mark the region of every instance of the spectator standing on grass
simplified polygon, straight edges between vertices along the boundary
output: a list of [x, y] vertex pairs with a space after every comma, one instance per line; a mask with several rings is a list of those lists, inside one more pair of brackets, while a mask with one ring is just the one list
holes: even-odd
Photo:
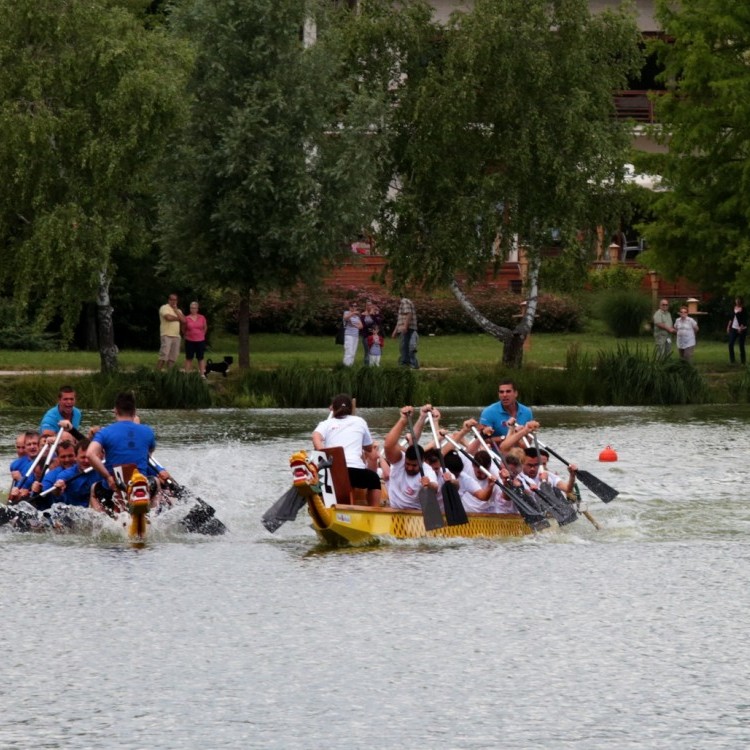
[[192, 370], [193, 362], [193, 358], [197, 359], [200, 375], [205, 378], [205, 363], [204, 359], [206, 343], [207, 323], [206, 317], [199, 313], [199, 306], [198, 302], [194, 301], [190, 303], [189, 314], [185, 317], [184, 324], [185, 346], [185, 362], [184, 369], [187, 373]]
[[660, 302], [659, 309], [653, 314], [653, 332], [656, 350], [660, 356], [665, 357], [669, 355], [671, 351], [671, 341], [670, 334], [675, 333], [669, 308], [669, 301], [663, 298]]
[[162, 370], [166, 364], [168, 368], [173, 367], [179, 355], [181, 338], [181, 326], [185, 321], [185, 317], [178, 305], [178, 298], [176, 294], [170, 294], [167, 302], [159, 308], [160, 328], [160, 348], [157, 369]]
[[344, 345], [343, 364], [348, 367], [353, 365], [355, 359], [361, 331], [363, 326], [357, 302], [351, 301], [348, 308], [343, 314], [344, 336]]
[[392, 338], [400, 337], [400, 352], [399, 365], [419, 369], [419, 364], [416, 353], [417, 329], [417, 316], [415, 306], [410, 299], [403, 297], [399, 304], [397, 321], [392, 333]]
[[747, 311], [744, 307], [744, 303], [742, 297], [737, 297], [727, 325], [727, 331], [729, 338], [729, 355], [730, 363], [735, 364], [735, 352], [734, 348], [736, 341], [739, 345], [740, 357], [740, 361], [743, 366], [746, 362], [745, 341], [747, 333], [748, 321]]
[[697, 322], [692, 318], [688, 316], [688, 308], [684, 304], [680, 309], [680, 315], [676, 320], [674, 324], [674, 328], [676, 332], [676, 344], [680, 358], [690, 362], [693, 356], [696, 344], [696, 334], [699, 330]]
[[382, 317], [378, 307], [369, 298], [366, 302], [362, 318], [363, 327], [361, 331], [361, 335], [364, 354], [364, 366], [371, 364], [370, 359], [369, 340], [375, 326], [379, 328], [382, 326]]
[[369, 353], [369, 366], [380, 366], [382, 350], [384, 346], [384, 338], [380, 333], [380, 329], [378, 325], [374, 325], [371, 330], [371, 332], [367, 339], [367, 345]]

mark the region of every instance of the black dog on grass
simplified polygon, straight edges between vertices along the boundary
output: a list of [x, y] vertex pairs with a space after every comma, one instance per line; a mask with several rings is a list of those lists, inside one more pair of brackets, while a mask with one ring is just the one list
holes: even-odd
[[206, 360], [205, 374], [206, 378], [210, 372], [215, 372], [220, 373], [225, 377], [227, 377], [230, 365], [233, 363], [233, 356], [224, 356], [223, 362], [215, 363], [210, 359]]

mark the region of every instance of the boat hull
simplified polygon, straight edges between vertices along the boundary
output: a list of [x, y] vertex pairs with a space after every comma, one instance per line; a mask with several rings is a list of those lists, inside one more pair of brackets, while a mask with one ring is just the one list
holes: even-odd
[[408, 539], [449, 538], [500, 538], [521, 537], [534, 533], [519, 514], [468, 514], [468, 524], [448, 526], [429, 531], [425, 529], [422, 514], [419, 510], [396, 510], [388, 508], [374, 508], [366, 506], [337, 504], [327, 508], [318, 495], [308, 497], [308, 509], [314, 529], [323, 542], [334, 546], [367, 544], [382, 538]]

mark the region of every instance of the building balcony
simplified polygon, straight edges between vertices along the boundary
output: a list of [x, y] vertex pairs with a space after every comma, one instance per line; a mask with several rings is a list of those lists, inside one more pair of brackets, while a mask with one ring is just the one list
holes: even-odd
[[617, 118], [623, 120], [630, 120], [641, 123], [653, 124], [655, 122], [654, 111], [654, 103], [651, 97], [654, 92], [647, 90], [623, 90], [615, 93], [614, 97]]

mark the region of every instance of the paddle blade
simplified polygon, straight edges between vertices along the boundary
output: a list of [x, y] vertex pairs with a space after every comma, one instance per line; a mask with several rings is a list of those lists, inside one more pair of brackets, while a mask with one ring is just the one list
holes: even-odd
[[542, 483], [537, 490], [537, 494], [541, 497], [543, 503], [549, 512], [561, 526], [574, 522], [579, 517], [573, 505], [563, 497], [558, 495], [550, 485]]
[[269, 532], [274, 533], [284, 522], [295, 520], [298, 512], [306, 503], [306, 499], [297, 492], [296, 488], [292, 487], [273, 505], [266, 511], [261, 520], [264, 526]]
[[418, 497], [422, 510], [425, 529], [429, 531], [435, 529], [442, 528], [444, 524], [435, 489], [429, 486], [421, 488]]
[[215, 509], [203, 500], [198, 498], [195, 504], [181, 521], [182, 525], [188, 532], [214, 536], [226, 533], [227, 529], [225, 525], [215, 516]]
[[600, 498], [603, 502], [608, 503], [615, 499], [619, 492], [598, 478], [587, 471], [578, 469], [577, 478], [590, 490]]
[[442, 492], [445, 510], [445, 516], [448, 525], [460, 525], [468, 523], [468, 518], [457, 488], [452, 482], [446, 482], [443, 486]]
[[535, 499], [519, 488], [506, 485], [505, 488], [506, 495], [511, 498], [516, 509], [530, 528], [536, 531], [548, 528], [550, 524], [545, 517], [544, 512], [539, 508]]

